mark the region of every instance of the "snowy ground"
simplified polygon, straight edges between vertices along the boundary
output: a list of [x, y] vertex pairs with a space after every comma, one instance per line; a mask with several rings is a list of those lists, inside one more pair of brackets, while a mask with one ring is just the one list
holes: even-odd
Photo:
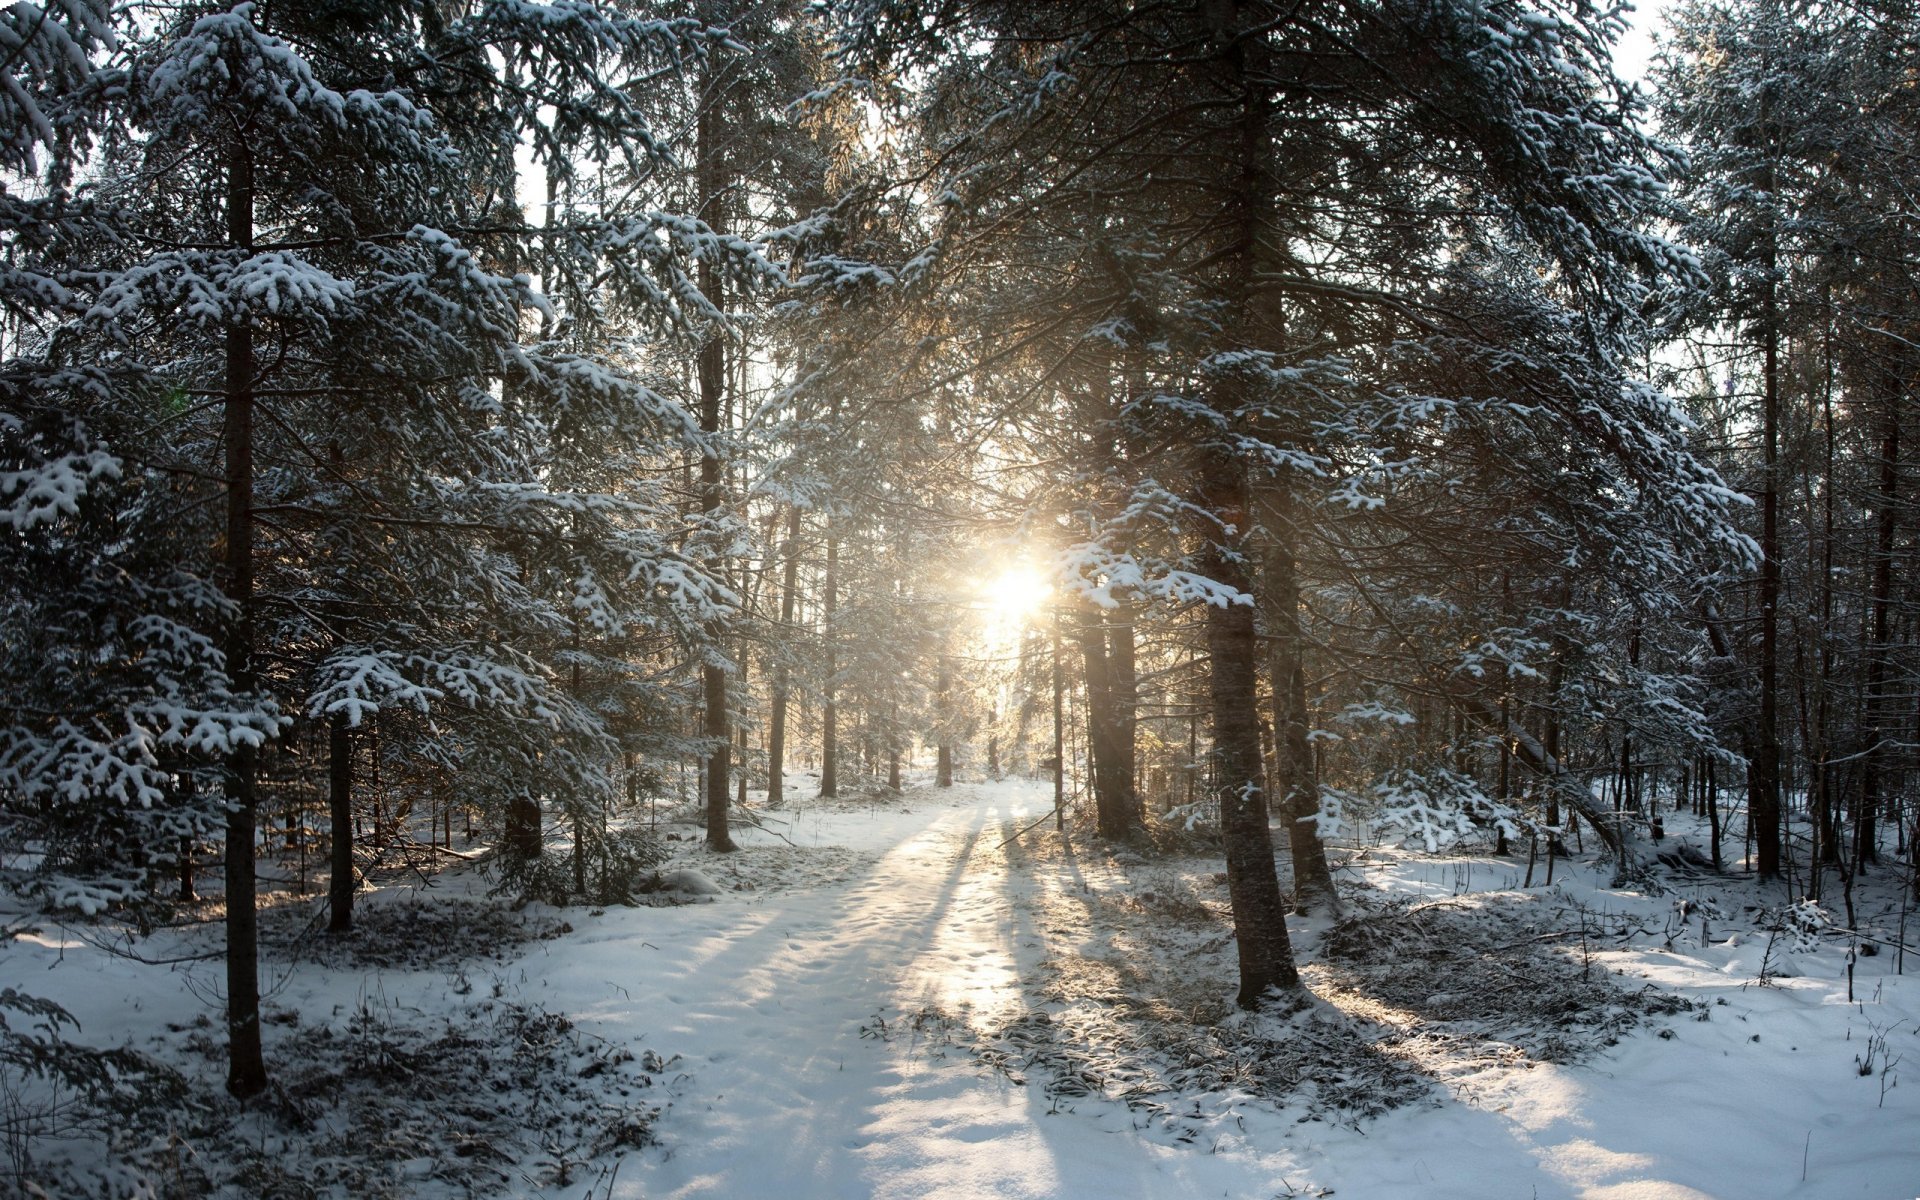
[[[1318, 952], [1327, 917], [1293, 926], [1321, 1010], [1265, 1027], [1227, 1013], [1232, 961], [1212, 862], [1108, 856], [1040, 829], [1006, 848], [1005, 837], [1047, 811], [1051, 786], [1008, 780], [875, 804], [803, 805], [770, 814], [739, 856], [682, 855], [722, 885], [722, 895], [683, 906], [521, 913], [526, 941], [499, 959], [274, 960], [269, 1062], [362, 1027], [438, 1023], [450, 1031], [500, 1012], [565, 1014], [574, 1077], [624, 1080], [630, 1106], [650, 1115], [649, 1144], [616, 1158], [619, 1136], [491, 1166], [505, 1192], [557, 1197], [1279, 1197], [1666, 1200], [1697, 1197], [1920, 1197], [1920, 1087], [1897, 1085], [1920, 1065], [1920, 960], [1898, 977], [1894, 952], [1858, 959], [1850, 1004], [1843, 944], [1831, 936], [1802, 951], [1759, 932], [1746, 883], [1694, 882], [1660, 898], [1607, 890], [1595, 867], [1560, 863], [1555, 889], [1515, 893], [1521, 870], [1508, 861], [1369, 851], [1345, 871], [1388, 916], [1371, 926], [1404, 961], [1356, 965]], [[216, 963], [136, 964], [52, 931], [0, 957], [0, 980], [68, 1006], [95, 1044], [127, 1042], [217, 1079]], [[1618, 1028], [1572, 1013], [1567, 1028], [1595, 1052], [1558, 1054], [1539, 1029], [1501, 1028], [1475, 995], [1415, 985], [1424, 936], [1498, 930], [1532, 956], [1463, 959], [1509, 1021], [1547, 988], [1607, 987], [1659, 998], [1617, 1007]], [[1258, 1095], [1276, 1069], [1248, 1047], [1285, 1044], [1369, 1055], [1399, 1108], [1368, 1119], [1326, 1084], [1277, 1102]], [[1198, 1029], [1247, 1060], [1196, 1091], [1206, 1072], [1155, 1057], [1154, 1031]], [[393, 1165], [391, 1195], [463, 1195], [427, 1155]], [[1108, 1028], [1136, 1036], [1129, 1056], [1061, 1052]], [[446, 1055], [438, 1044], [390, 1051], [396, 1079]], [[437, 879], [436, 896], [472, 896], [482, 886], [457, 871]], [[298, 1156], [301, 1139], [260, 1127], [263, 1152]], [[413, 903], [418, 881], [368, 899], [368, 909]], [[1681, 919], [1675, 900], [1711, 901], [1703, 945], [1698, 906]], [[401, 907], [394, 928], [423, 927], [419, 912]], [[169, 953], [162, 937], [140, 944], [149, 958]], [[1310, 1081], [1314, 1062], [1280, 1065]], [[1162, 1046], [1175, 1060], [1199, 1042]]]

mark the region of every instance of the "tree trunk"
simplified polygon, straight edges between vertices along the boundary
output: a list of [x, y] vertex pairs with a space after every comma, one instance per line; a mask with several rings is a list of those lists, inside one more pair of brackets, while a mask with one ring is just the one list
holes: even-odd
[[838, 541], [829, 516], [826, 540], [826, 557], [823, 600], [823, 638], [825, 645], [825, 676], [823, 687], [820, 794], [821, 798], [835, 798], [838, 793], [837, 783], [838, 765], [836, 686], [837, 664], [837, 641], [834, 626], [837, 597], [837, 571]]
[[331, 827], [329, 897], [329, 932], [344, 933], [352, 929], [352, 908], [355, 891], [353, 851], [351, 734], [345, 713], [334, 713], [329, 720], [329, 807]]
[[997, 708], [990, 709], [988, 747], [989, 777], [997, 782], [1001, 777], [998, 725], [999, 713]]
[[[1294, 992], [1299, 986], [1277, 873], [1262, 772], [1257, 711], [1258, 644], [1252, 605], [1234, 603], [1209, 606], [1206, 617], [1212, 719], [1214, 788], [1219, 807], [1239, 963], [1238, 1005], [1256, 1008], [1275, 991]], [[1247, 517], [1238, 464], [1219, 456], [1206, 466], [1205, 508], [1236, 529], [1244, 529]], [[1204, 573], [1217, 584], [1244, 594], [1248, 586], [1241, 547], [1214, 543], [1206, 551]]]
[[[768, 744], [768, 773], [767, 802], [770, 807], [781, 805], [784, 795], [784, 769], [790, 684], [790, 666], [783, 654], [776, 656], [771, 687]], [[796, 504], [789, 511], [782, 554], [782, 589], [780, 607], [782, 636], [791, 638], [795, 611], [797, 585], [798, 547], [802, 515]]]
[[[720, 658], [718, 630], [711, 630], [707, 658], [703, 667], [704, 717], [703, 733], [709, 748], [706, 764], [706, 842], [709, 850], [733, 851], [728, 820], [731, 735], [729, 722], [727, 668]], [[701, 458], [701, 511], [710, 524], [725, 502], [724, 474], [717, 443], [727, 379], [724, 330], [710, 329], [699, 353], [698, 372], [701, 430], [708, 437]], [[724, 181], [717, 143], [721, 119], [714, 111], [714, 84], [709, 73], [703, 73], [704, 90], [709, 102], [702, 105], [697, 120], [697, 177], [705, 222], [717, 233], [725, 231], [724, 207], [720, 197]], [[722, 281], [710, 257], [703, 257], [698, 268], [701, 292], [717, 308], [723, 307]]]
[[521, 792], [508, 802], [503, 829], [503, 847], [510, 856], [526, 861], [538, 858], [543, 850], [543, 822], [539, 802], [529, 794]]
[[[936, 787], [949, 789], [953, 784], [952, 714], [951, 707], [951, 663], [947, 656], [941, 655], [938, 671], [936, 717], [939, 724], [937, 734]], [[897, 787], [897, 765], [892, 769], [896, 780], [893, 786]]]
[[[251, 1097], [266, 1088], [259, 1006], [255, 852], [257, 752], [251, 745], [241, 745], [229, 757], [225, 865], [227, 1019], [229, 1036], [228, 1090], [239, 1098]], [[227, 329], [225, 353], [226, 541], [226, 590], [236, 609], [227, 637], [226, 658], [235, 694], [251, 696], [258, 682], [253, 661], [255, 635], [253, 465], [255, 348], [253, 330], [244, 320], [235, 320]], [[229, 244], [242, 254], [251, 254], [253, 238], [254, 168], [251, 148], [238, 136], [228, 148], [226, 205]]]
[[[1778, 712], [1778, 612], [1781, 583], [1780, 544], [1778, 526], [1778, 427], [1780, 412], [1779, 345], [1781, 336], [1776, 284], [1773, 280], [1777, 259], [1777, 236], [1769, 229], [1764, 255], [1768, 276], [1762, 310], [1763, 364], [1763, 424], [1762, 557], [1759, 599], [1761, 623], [1759, 716], [1754, 756], [1749, 767], [1749, 804], [1755, 840], [1755, 870], [1761, 881], [1775, 879], [1781, 872], [1780, 746]], [[1773, 170], [1769, 164], [1764, 183], [1767, 194], [1773, 193]]]
[[1319, 785], [1309, 734], [1305, 681], [1305, 642], [1300, 622], [1297, 565], [1291, 549], [1283, 540], [1292, 537], [1289, 482], [1282, 478], [1263, 498], [1269, 543], [1264, 558], [1264, 593], [1269, 621], [1268, 662], [1272, 687], [1280, 811], [1289, 831], [1288, 842], [1293, 871], [1296, 912], [1307, 913], [1319, 906], [1338, 912], [1338, 901], [1322, 840], [1318, 837]]
[[1877, 861], [1876, 818], [1886, 787], [1898, 698], [1889, 695], [1894, 674], [1890, 616], [1898, 504], [1899, 411], [1897, 401], [1903, 381], [1883, 369], [1879, 389], [1883, 405], [1875, 554], [1871, 599], [1872, 642], [1868, 650], [1864, 701], [1867, 707], [1866, 746], [1861, 765], [1862, 793], [1855, 810], [1853, 859], [1855, 872]]
[[[188, 903], [197, 901], [195, 882], [196, 867], [194, 858], [195, 840], [192, 836], [181, 836], [178, 842], [178, 866], [179, 902]], [[183, 772], [182, 793], [185, 806], [191, 810], [197, 790], [196, 776], [190, 769]]]
[[1060, 616], [1056, 613], [1052, 623], [1051, 650], [1054, 810], [1057, 832], [1064, 832], [1065, 789], [1064, 784], [1065, 755], [1063, 705], [1063, 682], [1059, 626]]
[[1144, 808], [1136, 770], [1138, 689], [1135, 637], [1135, 606], [1123, 603], [1108, 614], [1108, 669], [1113, 757], [1112, 766], [1121, 819], [1131, 833], [1139, 833], [1145, 825]]
[[1123, 753], [1130, 758], [1130, 747], [1123, 747], [1113, 692], [1108, 632], [1102, 611], [1088, 608], [1077, 613], [1075, 637], [1082, 654], [1088, 714], [1089, 749], [1097, 835], [1110, 839], [1125, 839], [1134, 832], [1129, 779], [1121, 764]]
[[[1205, 614], [1213, 740], [1214, 794], [1218, 799], [1239, 962], [1238, 1004], [1252, 1009], [1279, 992], [1297, 997], [1300, 992], [1276, 867], [1263, 777], [1257, 707], [1258, 644], [1254, 606], [1250, 603], [1212, 603]], [[1221, 179], [1217, 290], [1235, 350], [1279, 350], [1285, 341], [1283, 313], [1262, 269], [1277, 253], [1273, 208], [1280, 187], [1273, 164], [1273, 73], [1264, 10], [1237, 0], [1221, 0], [1207, 9], [1222, 91], [1236, 103], [1237, 120], [1224, 134], [1217, 151], [1229, 172]], [[1243, 596], [1252, 589], [1247, 562], [1255, 547], [1249, 533], [1253, 522], [1245, 467], [1228, 438], [1209, 437], [1198, 456], [1196, 498], [1209, 523], [1203, 530], [1202, 572], [1217, 584]], [[1209, 401], [1227, 429], [1235, 428], [1250, 402], [1241, 380], [1222, 379]]]
[[1721, 821], [1718, 805], [1718, 794], [1717, 773], [1710, 757], [1705, 763], [1706, 807], [1710, 830], [1711, 848], [1710, 856], [1713, 867], [1718, 872], [1722, 867], [1721, 840], [1722, 836]]

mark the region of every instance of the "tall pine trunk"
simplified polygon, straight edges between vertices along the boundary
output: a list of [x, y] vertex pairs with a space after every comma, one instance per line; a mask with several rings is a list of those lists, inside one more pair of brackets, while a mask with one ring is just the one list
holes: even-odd
[[823, 596], [823, 637], [825, 644], [825, 677], [823, 687], [820, 794], [823, 799], [837, 797], [838, 758], [836, 689], [837, 659], [837, 640], [834, 626], [837, 603], [837, 575], [838, 543], [831, 517], [829, 517], [826, 540], [826, 557]]
[[[267, 1087], [260, 1023], [255, 847], [257, 751], [248, 744], [236, 748], [229, 758], [225, 867], [227, 1020], [229, 1037], [228, 1090], [237, 1097], [251, 1097]], [[225, 353], [226, 539], [226, 591], [236, 610], [226, 640], [227, 665], [236, 695], [252, 695], [258, 683], [254, 662], [255, 613], [254, 578], [254, 376], [256, 368], [254, 333], [244, 317], [237, 317], [227, 329]], [[228, 148], [226, 209], [229, 244], [241, 254], [251, 254], [253, 240], [254, 168], [251, 147], [238, 135]]]
[[[1749, 808], [1755, 841], [1755, 869], [1760, 880], [1774, 879], [1781, 871], [1781, 810], [1778, 699], [1778, 612], [1781, 583], [1780, 544], [1778, 525], [1778, 425], [1780, 414], [1780, 317], [1775, 276], [1778, 256], [1776, 231], [1769, 227], [1764, 255], [1767, 274], [1761, 314], [1763, 349], [1763, 462], [1761, 572], [1759, 584], [1760, 629], [1759, 716], [1753, 757], [1748, 772]], [[1774, 172], [1770, 161], [1763, 171], [1766, 194], [1773, 194]]]
[[1107, 616], [1111, 735], [1116, 801], [1121, 807], [1120, 817], [1130, 834], [1143, 832], [1145, 823], [1144, 809], [1136, 772], [1138, 711], [1138, 686], [1135, 639], [1135, 606], [1124, 602]]
[[[939, 725], [937, 735], [936, 786], [942, 788], [953, 786], [953, 758], [952, 731], [953, 717], [951, 695], [952, 683], [950, 658], [942, 653], [939, 663], [937, 682], [937, 708], [936, 715]], [[892, 786], [898, 788], [897, 765], [889, 770], [893, 777]], [[894, 757], [897, 763], [897, 748]]]
[[352, 908], [355, 889], [353, 853], [351, 733], [345, 713], [334, 713], [329, 720], [329, 807], [331, 830], [329, 897], [329, 932], [344, 933], [352, 929]]
[[[1299, 986], [1276, 868], [1263, 775], [1257, 709], [1258, 642], [1252, 605], [1234, 603], [1210, 605], [1206, 615], [1212, 719], [1214, 788], [1219, 807], [1239, 963], [1238, 1005], [1255, 1008], [1275, 990], [1292, 991]], [[1210, 512], [1240, 529], [1245, 527], [1244, 491], [1237, 463], [1216, 454], [1207, 467], [1203, 498]], [[1249, 587], [1240, 546], [1213, 543], [1204, 558], [1205, 574], [1220, 585], [1245, 594]]]
[[1264, 594], [1269, 622], [1268, 661], [1272, 688], [1281, 816], [1287, 825], [1297, 912], [1308, 913], [1316, 908], [1339, 909], [1323, 841], [1318, 837], [1319, 783], [1309, 735], [1305, 682], [1305, 646], [1299, 615], [1300, 602], [1297, 563], [1287, 539], [1291, 538], [1292, 497], [1284, 477], [1264, 495], [1263, 513], [1269, 541], [1264, 560]]
[[[1297, 993], [1299, 989], [1276, 867], [1265, 788], [1257, 703], [1258, 640], [1252, 603], [1209, 604], [1205, 619], [1212, 715], [1214, 788], [1219, 807], [1239, 963], [1238, 1005], [1256, 1008], [1276, 992]], [[1228, 134], [1233, 174], [1223, 181], [1224, 242], [1218, 254], [1224, 311], [1235, 315], [1231, 332], [1243, 347], [1256, 348], [1279, 329], [1266, 297], [1260, 294], [1258, 260], [1277, 183], [1271, 174], [1271, 82], [1265, 34], [1254, 27], [1241, 3], [1226, 2], [1211, 9], [1224, 91], [1238, 104], [1238, 120]], [[1250, 509], [1245, 467], [1230, 445], [1215, 441], [1200, 450], [1196, 493], [1201, 507], [1219, 526], [1206, 531], [1203, 573], [1222, 587], [1245, 597], [1252, 590], [1248, 569]], [[1223, 421], [1234, 423], [1245, 403], [1238, 381], [1226, 381], [1217, 390], [1212, 404]]]
[[[727, 668], [721, 659], [719, 631], [711, 629], [706, 661], [702, 668], [704, 703], [703, 733], [709, 747], [705, 775], [706, 843], [710, 850], [734, 850], [728, 819], [731, 736], [729, 721]], [[726, 486], [718, 443], [727, 378], [724, 329], [713, 328], [701, 347], [698, 364], [700, 423], [706, 439], [700, 460], [701, 510], [709, 525], [724, 505]], [[710, 72], [703, 73], [703, 93], [707, 98], [697, 117], [696, 175], [706, 223], [717, 233], [725, 232], [724, 206], [721, 198], [724, 170], [717, 143], [722, 119], [715, 112], [715, 83]], [[717, 309], [723, 307], [722, 281], [710, 256], [701, 258], [698, 281], [703, 294]]]
[[1877, 373], [1883, 406], [1876, 520], [1876, 538], [1870, 601], [1872, 626], [1864, 698], [1867, 709], [1866, 746], [1862, 763], [1862, 793], [1855, 812], [1853, 860], [1856, 870], [1876, 861], [1876, 818], [1886, 792], [1899, 704], [1898, 697], [1890, 694], [1895, 673], [1891, 632], [1891, 608], [1898, 505], [1899, 410], [1900, 378], [1884, 368]]
[[[1814, 761], [1811, 774], [1815, 801], [1813, 805], [1820, 850], [1810, 868], [1814, 883], [1811, 894], [1818, 899], [1822, 868], [1840, 865], [1837, 811], [1837, 774], [1832, 761], [1832, 723], [1834, 660], [1833, 638], [1823, 635], [1816, 638], [1818, 661], [1817, 692], [1813, 713], [1814, 745], [1808, 749]], [[1830, 630], [1834, 617], [1835, 488], [1834, 345], [1830, 294], [1822, 292], [1827, 314], [1823, 329], [1823, 359], [1825, 378], [1822, 399], [1823, 469], [1821, 538], [1818, 562], [1819, 589], [1818, 630]]]
[[[1088, 725], [1097, 835], [1108, 839], [1124, 839], [1136, 833], [1139, 822], [1132, 781], [1132, 745], [1118, 702], [1110, 635], [1105, 614], [1096, 608], [1079, 613], [1075, 636], [1082, 653], [1088, 713]], [[1131, 629], [1125, 643], [1131, 652]]]
[[[784, 801], [784, 768], [790, 687], [790, 666], [783, 654], [776, 656], [771, 686], [768, 743], [768, 773], [767, 804], [775, 807]], [[782, 555], [782, 583], [780, 614], [783, 636], [791, 636], [795, 614], [799, 537], [802, 517], [800, 508], [796, 504], [789, 509]]]

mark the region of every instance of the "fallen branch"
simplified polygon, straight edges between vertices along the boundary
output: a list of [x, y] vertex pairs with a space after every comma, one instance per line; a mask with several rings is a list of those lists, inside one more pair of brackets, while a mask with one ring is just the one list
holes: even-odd
[[1049, 811], [1033, 822], [1009, 836], [996, 846], [996, 850], [1003, 848], [1023, 835], [1055, 816], [1055, 812]]
[[759, 820], [750, 810], [736, 804], [732, 810], [754, 827], [764, 832], [770, 833], [791, 845], [797, 847], [797, 843], [785, 834], [777, 830], [770, 828]]
[[451, 857], [468, 862], [477, 862], [483, 860], [486, 852], [461, 852], [429, 842], [424, 843], [412, 838], [408, 844], [414, 848], [430, 850], [435, 853]]

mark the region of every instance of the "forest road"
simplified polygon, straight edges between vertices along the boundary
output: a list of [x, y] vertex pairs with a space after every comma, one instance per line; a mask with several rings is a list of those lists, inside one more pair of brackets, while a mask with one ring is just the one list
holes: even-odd
[[999, 842], [1049, 809], [1051, 784], [1011, 781], [910, 796], [912, 811], [833, 815], [822, 834], [875, 857], [843, 881], [676, 909], [621, 910], [598, 920], [579, 949], [542, 965], [556, 993], [608, 996], [601, 1005], [569, 1008], [585, 1029], [612, 1039], [635, 1039], [664, 1056], [680, 1055], [659, 1078], [672, 1103], [655, 1127], [664, 1144], [622, 1164], [610, 1195], [694, 1198], [907, 1198], [1221, 1195], [1188, 1176], [1196, 1157], [1130, 1137], [1124, 1111], [1105, 1120], [1055, 1115], [1040, 1089], [1016, 1085], [909, 1019], [930, 1006], [980, 1026], [1023, 1005], [1016, 960], [1039, 954], [1021, 897], [1029, 882], [1008, 869]]
[[[519, 986], [593, 1035], [667, 1059], [644, 1101], [665, 1106], [653, 1129], [660, 1142], [619, 1162], [617, 1174], [545, 1190], [551, 1200], [665, 1197], [689, 1200], [972, 1200], [981, 1196], [1059, 1200], [1248, 1200], [1333, 1194], [1357, 1200], [1706, 1200], [1912, 1196], [1911, 1107], [1902, 1088], [1883, 1101], [1851, 1065], [1873, 1029], [1909, 1028], [1904, 1007], [1877, 998], [1905, 982], [1882, 974], [1871, 1003], [1844, 1003], [1843, 980], [1801, 975], [1758, 990], [1746, 985], [1766, 943], [1673, 951], [1658, 944], [1609, 952], [1623, 986], [1668, 986], [1696, 999], [1702, 1016], [1624, 1039], [1591, 1062], [1518, 1064], [1483, 1054], [1427, 1064], [1445, 1090], [1373, 1121], [1302, 1123], [1300, 1114], [1212, 1094], [1179, 1097], [1210, 1112], [1190, 1145], [1120, 1103], [1093, 1098], [1055, 1105], [1037, 1079], [1024, 1087], [981, 1063], [950, 1035], [956, 1023], [990, 1031], [1036, 1002], [1022, 990], [1048, 954], [1073, 953], [1077, 941], [1038, 893], [1079, 887], [1071, 862], [1002, 851], [1001, 841], [1049, 811], [1050, 784], [1013, 780], [907, 793], [904, 806], [800, 805], [777, 812], [797, 846], [753, 830], [741, 855], [703, 860], [717, 881], [750, 884], [707, 904], [572, 914], [573, 934], [546, 942], [520, 962]], [[1640, 903], [1594, 874], [1577, 892], [1589, 905]], [[1418, 869], [1374, 878], [1426, 895]]]

